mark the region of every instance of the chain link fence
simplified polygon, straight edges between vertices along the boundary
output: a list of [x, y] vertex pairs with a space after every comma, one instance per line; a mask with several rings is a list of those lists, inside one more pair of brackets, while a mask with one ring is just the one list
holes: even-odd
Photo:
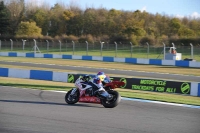
[[[118, 43], [116, 42], [112, 44], [105, 42], [101, 42], [89, 43], [86, 41], [85, 43], [81, 43], [72, 41], [73, 42], [68, 42], [54, 41], [46, 40], [46, 42], [42, 41], [30, 40], [23, 40], [19, 41], [17, 40], [13, 40], [9, 39], [11, 40], [0, 40], [0, 52], [23, 52], [28, 53], [32, 52], [39, 53], [61, 54], [70, 55], [80, 55], [101, 56], [106, 56], [128, 58], [141, 58], [158, 59], [162, 59], [164, 58], [164, 46], [160, 47], [152, 46], [146, 45], [138, 46], [134, 46], [130, 43], [122, 44], [124, 43]], [[197, 61], [200, 61], [200, 46], [185, 46], [181, 45], [183, 46], [175, 46], [177, 51], [177, 53], [182, 53], [182, 60], [187, 58], [189, 59], [193, 59]], [[166, 48], [165, 52], [169, 52]]]

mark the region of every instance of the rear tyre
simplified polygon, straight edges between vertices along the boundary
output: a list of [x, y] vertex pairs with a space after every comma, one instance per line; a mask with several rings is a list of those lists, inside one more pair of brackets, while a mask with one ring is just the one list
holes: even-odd
[[65, 96], [65, 99], [66, 103], [70, 104], [74, 104], [78, 102], [79, 101], [79, 97], [80, 93], [79, 94], [78, 88], [73, 95], [72, 93], [71, 95], [71, 93], [73, 89], [69, 91], [68, 91]]
[[117, 91], [111, 90], [107, 92], [113, 96], [113, 98], [112, 99], [108, 101], [107, 99], [103, 99], [102, 101], [102, 105], [106, 108], [113, 108], [117, 106], [121, 100], [121, 96], [120, 95]]

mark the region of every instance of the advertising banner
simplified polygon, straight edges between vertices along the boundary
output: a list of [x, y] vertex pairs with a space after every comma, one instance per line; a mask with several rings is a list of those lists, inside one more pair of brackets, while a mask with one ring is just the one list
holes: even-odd
[[[145, 91], [162, 92], [173, 93], [186, 94], [190, 94], [191, 84], [190, 82], [186, 82], [170, 81], [154, 79], [145, 79], [133, 78], [115, 77], [110, 77], [111, 80], [123, 81], [125, 84], [126, 85], [119, 87], [122, 88], [137, 90]], [[79, 78], [81, 76], [86, 75], [84, 74], [69, 74], [68, 77], [68, 83], [74, 83], [78, 77]], [[89, 76], [93, 76], [95, 75], [91, 75]]]
[[116, 80], [123, 81], [125, 84], [126, 85], [119, 87], [122, 88], [137, 90], [146, 91], [163, 92], [172, 93], [186, 94], [190, 94], [191, 84], [190, 82], [186, 82], [170, 81], [163, 80], [151, 79], [146, 79], [132, 78], [110, 77], [111, 80]]

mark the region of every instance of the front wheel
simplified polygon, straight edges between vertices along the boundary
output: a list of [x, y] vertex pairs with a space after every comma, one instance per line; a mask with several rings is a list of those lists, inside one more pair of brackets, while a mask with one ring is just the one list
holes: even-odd
[[74, 104], [78, 102], [79, 100], [79, 94], [80, 96], [78, 89], [77, 88], [73, 88], [73, 89], [67, 92], [65, 96], [65, 99], [66, 103], [70, 104]]
[[106, 108], [113, 108], [117, 106], [121, 100], [121, 96], [120, 95], [117, 91], [111, 90], [107, 92], [109, 93], [109, 94], [113, 96], [113, 98], [112, 99], [108, 101], [107, 99], [103, 99], [102, 101], [102, 105]]

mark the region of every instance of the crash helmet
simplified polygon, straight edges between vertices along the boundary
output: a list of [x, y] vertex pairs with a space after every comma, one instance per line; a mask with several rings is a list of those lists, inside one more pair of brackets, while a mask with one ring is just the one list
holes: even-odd
[[97, 78], [98, 77], [100, 81], [105, 81], [103, 80], [107, 77], [106, 76], [104, 72], [98, 72], [97, 74]]

